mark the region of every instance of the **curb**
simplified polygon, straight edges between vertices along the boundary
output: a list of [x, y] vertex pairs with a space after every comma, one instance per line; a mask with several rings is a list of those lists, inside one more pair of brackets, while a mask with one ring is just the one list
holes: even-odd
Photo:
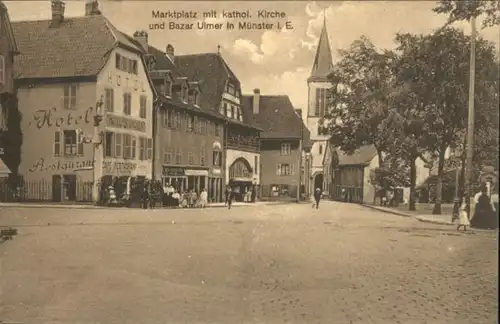
[[430, 220], [425, 218], [419, 217], [417, 217], [419, 216], [415, 217], [418, 221], [426, 223], [441, 225], [446, 225], [451, 226], [456, 225], [450, 222], [435, 220]]
[[361, 206], [374, 210], [385, 213], [392, 214], [397, 216], [406, 217], [413, 217], [413, 216], [407, 213], [401, 212], [396, 210], [386, 209], [376, 208], [378, 207], [366, 204], [361, 204]]
[[[58, 204], [51, 205], [29, 204], [9, 204], [5, 205], [0, 203], [0, 209], [13, 208], [33, 208], [56, 209], [93, 209], [97, 210], [110, 209], [117, 209], [124, 208], [133, 210], [134, 209], [141, 209], [139, 208], [113, 207], [104, 206], [86, 205], [56, 205]], [[274, 205], [279, 205], [298, 204], [295, 202], [270, 202], [266, 203], [252, 203], [244, 204], [232, 205], [232, 207], [256, 207]], [[206, 208], [227, 208], [227, 206], [221, 205], [207, 205]], [[170, 209], [160, 207], [159, 209]]]

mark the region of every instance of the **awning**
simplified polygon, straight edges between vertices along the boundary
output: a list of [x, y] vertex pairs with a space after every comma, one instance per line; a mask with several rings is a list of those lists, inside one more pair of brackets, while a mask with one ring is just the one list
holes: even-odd
[[235, 182], [253, 182], [253, 179], [252, 178], [236, 177], [235, 178], [231, 178], [230, 181]]
[[7, 167], [3, 161], [3, 160], [0, 159], [0, 176], [6, 176], [12, 173], [8, 167]]
[[186, 169], [184, 173], [185, 173], [186, 176], [208, 176], [208, 171], [206, 170], [192, 170]]

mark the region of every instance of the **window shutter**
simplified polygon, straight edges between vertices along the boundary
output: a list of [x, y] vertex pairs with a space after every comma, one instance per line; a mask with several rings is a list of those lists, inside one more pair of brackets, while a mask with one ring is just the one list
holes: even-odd
[[290, 164], [290, 175], [293, 175], [294, 173], [294, 164]]
[[115, 157], [122, 157], [122, 134], [118, 133], [115, 133], [114, 138], [115, 136]]
[[147, 139], [147, 160], [151, 160], [152, 158], [152, 139]]
[[132, 136], [132, 144], [131, 142], [132, 148], [132, 159], [135, 159], [136, 157], [136, 151], [137, 145], [137, 141], [135, 136]]
[[58, 131], [55, 132], [54, 143], [54, 156], [60, 156], [61, 150], [61, 133]]
[[79, 129], [77, 131], [76, 129], [77, 137], [77, 155], [82, 156], [84, 155], [84, 150], [83, 135], [83, 131]]

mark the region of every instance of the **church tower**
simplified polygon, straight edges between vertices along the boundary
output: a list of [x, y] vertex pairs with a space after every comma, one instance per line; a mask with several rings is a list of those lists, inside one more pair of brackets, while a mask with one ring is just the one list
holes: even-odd
[[311, 166], [311, 191], [319, 187], [323, 190], [327, 190], [331, 171], [326, 165], [328, 160], [328, 155], [330, 155], [328, 144], [329, 136], [318, 134], [318, 128], [320, 119], [324, 116], [327, 109], [327, 90], [333, 86], [328, 80], [328, 76], [333, 68], [333, 63], [326, 25], [326, 18], [324, 21], [319, 40], [310, 76], [307, 80], [308, 90], [308, 107], [302, 111], [302, 117], [306, 124], [311, 135], [311, 140], [313, 144], [311, 150], [312, 165]]

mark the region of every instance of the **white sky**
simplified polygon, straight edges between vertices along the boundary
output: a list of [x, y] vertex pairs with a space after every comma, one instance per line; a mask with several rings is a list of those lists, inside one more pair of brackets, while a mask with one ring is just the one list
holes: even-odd
[[[282, 24], [288, 20], [294, 25], [294, 30], [253, 31], [229, 30], [217, 31], [173, 31], [169, 30], [149, 31], [149, 43], [163, 50], [168, 43], [173, 45], [177, 54], [216, 52], [219, 44], [223, 56], [240, 80], [245, 93], [251, 93], [254, 88], [260, 88], [263, 95], [280, 94], [289, 95], [296, 108], [304, 108], [307, 103], [307, 85], [306, 81], [311, 69], [318, 37], [323, 23], [323, 12], [325, 12], [328, 31], [334, 60], [337, 56], [337, 49], [345, 48], [362, 35], [369, 37], [378, 47], [393, 48], [393, 35], [398, 32], [425, 33], [431, 32], [446, 22], [446, 16], [435, 14], [432, 10], [436, 3], [432, 1], [365, 1], [361, 2], [335, 1], [309, 2], [302, 1], [250, 2], [228, 1], [188, 1], [184, 2], [168, 1], [100, 1], [100, 7], [103, 13], [118, 29], [131, 35], [135, 30], [148, 30], [150, 23], [155, 22], [152, 18], [152, 11], [183, 10], [200, 12], [214, 10], [219, 11], [219, 17], [211, 21], [226, 22], [220, 15], [221, 10], [250, 10], [254, 16], [261, 9], [285, 11], [287, 18], [279, 20]], [[50, 19], [50, 1], [4, 1], [9, 10], [11, 21]], [[79, 16], [84, 14], [85, 1], [66, 1], [66, 16]], [[480, 31], [481, 36], [496, 43], [498, 48], [500, 36], [498, 28], [488, 28]], [[462, 28], [469, 34], [470, 29], [467, 23], [457, 23], [456, 26]]]

